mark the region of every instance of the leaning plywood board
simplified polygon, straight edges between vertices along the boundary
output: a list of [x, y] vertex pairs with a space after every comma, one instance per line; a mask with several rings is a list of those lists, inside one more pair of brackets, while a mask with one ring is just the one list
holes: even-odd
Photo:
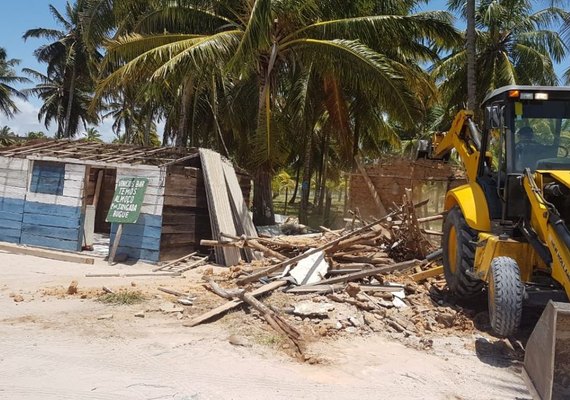
[[[199, 151], [203, 172], [212, 231], [213, 238], [219, 241], [221, 232], [233, 235], [237, 233], [233, 217], [222, 165], [221, 155], [211, 150], [201, 149]], [[240, 260], [240, 250], [236, 248], [226, 247], [219, 247], [215, 250], [217, 263], [227, 266], [236, 265]]]
[[[233, 167], [229, 162], [225, 161], [222, 164], [225, 178], [227, 185], [233, 213], [234, 213], [234, 221], [238, 235], [245, 235], [248, 237], [257, 237], [257, 232], [249, 213], [248, 207], [244, 200], [243, 195], [237, 176]], [[248, 248], [244, 249], [247, 261], [251, 261], [259, 258], [253, 250]]]

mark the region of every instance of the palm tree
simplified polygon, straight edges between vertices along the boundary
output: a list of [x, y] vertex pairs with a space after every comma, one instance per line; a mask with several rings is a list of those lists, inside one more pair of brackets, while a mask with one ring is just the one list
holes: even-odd
[[[553, 85], [559, 83], [554, 68], [554, 63], [562, 60], [568, 53], [560, 32], [550, 30], [556, 23], [570, 20], [570, 13], [561, 8], [550, 7], [534, 12], [530, 1], [524, 0], [503, 0], [501, 1], [477, 1], [475, 14], [477, 51], [476, 57], [477, 63], [476, 79], [478, 86], [476, 104], [479, 104], [488, 92], [498, 87], [511, 84]], [[433, 75], [441, 83], [440, 89], [450, 108], [462, 107], [466, 100], [467, 88], [467, 55], [464, 46], [459, 47], [434, 67]], [[450, 0], [449, 7], [453, 10], [465, 10], [466, 0]]]
[[26, 138], [29, 139], [46, 139], [48, 136], [42, 131], [31, 131], [26, 134]]
[[86, 129], [85, 136], [85, 140], [91, 142], [102, 142], [101, 135], [99, 131], [95, 128], [94, 127], [90, 127]]
[[0, 111], [9, 118], [11, 118], [19, 111], [13, 99], [14, 98], [26, 99], [26, 95], [12, 86], [15, 83], [25, 83], [30, 81], [24, 77], [17, 76], [14, 67], [20, 63], [20, 60], [7, 58], [7, 54], [4, 48], [0, 48]]
[[93, 97], [89, 93], [76, 88], [71, 103], [69, 115], [69, 120], [66, 121], [68, 114], [61, 111], [70, 106], [69, 97], [70, 93], [66, 88], [66, 83], [62, 74], [54, 73], [51, 77], [31, 69], [26, 68], [22, 70], [38, 82], [33, 88], [27, 89], [23, 92], [37, 96], [43, 103], [38, 113], [38, 121], [43, 121], [47, 130], [54, 121], [57, 125], [56, 138], [63, 138], [68, 137], [65, 132], [65, 127], [69, 127], [69, 132], [73, 132], [73, 136], [78, 131], [80, 123], [87, 129], [87, 124], [96, 124], [99, 120], [93, 113], [89, 112], [89, 106]]
[[[290, 122], [281, 117], [290, 100], [282, 91], [292, 87], [288, 82], [303, 78], [309, 84], [301, 85], [297, 102], [303, 111], [312, 103], [303, 87], [318, 87], [326, 94], [323, 103], [331, 121], [341, 128], [342, 135], [350, 134], [344, 105], [348, 92], [357, 91], [379, 110], [375, 117], [382, 113], [391, 115], [409, 124], [422, 112], [415, 93], [417, 89], [428, 90], [429, 83], [418, 67], [402, 61], [428, 59], [434, 55], [426, 42], [442, 45], [457, 38], [447, 15], [440, 13], [427, 13], [415, 15], [383, 15], [325, 20], [323, 16], [334, 15], [336, 7], [347, 2], [328, 1], [266, 0], [225, 0], [217, 1], [169, 2], [138, 21], [136, 32], [113, 40], [107, 50], [104, 66], [114, 66], [114, 71], [99, 83], [98, 92], [100, 97], [112, 91], [148, 81], [163, 82], [163, 86], [177, 89], [180, 121], [177, 125], [179, 144], [186, 145], [186, 135], [196, 135], [191, 124], [196, 111], [215, 115], [217, 111], [231, 110], [240, 120], [214, 121], [212, 126], [218, 137], [223, 137], [225, 129], [230, 131], [246, 152], [235, 155], [245, 162], [255, 178], [254, 219], [257, 224], [273, 224], [271, 179], [275, 171], [286, 159], [290, 142], [284, 134]], [[303, 125], [303, 131], [312, 130], [320, 115]], [[228, 105], [217, 95], [222, 91], [234, 100]], [[203, 94], [208, 99], [206, 107], [199, 108]], [[311, 148], [310, 140], [305, 147]]]
[[10, 146], [16, 142], [16, 136], [10, 127], [6, 126], [3, 126], [0, 130], [0, 147]]
[[41, 46], [34, 53], [38, 61], [47, 64], [47, 70], [46, 77], [58, 80], [63, 84], [62, 88], [65, 93], [59, 95], [67, 100], [58, 107], [58, 131], [60, 137], [73, 137], [77, 132], [78, 125], [73, 122], [79, 118], [74, 113], [75, 97], [84, 96], [93, 89], [93, 81], [94, 65], [100, 59], [100, 55], [95, 48], [88, 49], [83, 40], [81, 17], [87, 9], [88, 0], [78, 0], [73, 4], [67, 3], [65, 9], [65, 16], [52, 5], [48, 6], [56, 22], [62, 26], [62, 30], [39, 28], [29, 29], [23, 36], [24, 40], [35, 38], [47, 39], [51, 42]]

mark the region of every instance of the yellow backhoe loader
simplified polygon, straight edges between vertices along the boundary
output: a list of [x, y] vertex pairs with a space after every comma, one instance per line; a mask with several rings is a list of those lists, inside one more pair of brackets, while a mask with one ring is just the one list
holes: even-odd
[[451, 128], [434, 151], [434, 156], [442, 158], [452, 149], [456, 150], [465, 167], [468, 183], [448, 192], [445, 201], [446, 217], [444, 222], [442, 243], [445, 278], [451, 291], [461, 298], [473, 297], [486, 288], [491, 326], [496, 334], [504, 337], [512, 335], [519, 327], [524, 304], [549, 303], [527, 344], [524, 374], [534, 396], [541, 399], [570, 399], [570, 306], [567, 302], [570, 295], [570, 164], [570, 87], [508, 86], [496, 90], [487, 96], [482, 105], [482, 128], [476, 126], [472, 112], [462, 110], [456, 117]]

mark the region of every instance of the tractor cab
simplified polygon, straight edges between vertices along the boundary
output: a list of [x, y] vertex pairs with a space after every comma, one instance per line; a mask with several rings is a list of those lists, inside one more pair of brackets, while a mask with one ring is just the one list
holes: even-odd
[[481, 140], [481, 153], [488, 156], [480, 158], [477, 174], [477, 181], [483, 189], [488, 202], [491, 220], [512, 221], [524, 216], [525, 208], [525, 198], [520, 180], [526, 168], [532, 171], [570, 171], [570, 87], [512, 86], [507, 86], [494, 91], [487, 96], [482, 105], [485, 113], [483, 130]]

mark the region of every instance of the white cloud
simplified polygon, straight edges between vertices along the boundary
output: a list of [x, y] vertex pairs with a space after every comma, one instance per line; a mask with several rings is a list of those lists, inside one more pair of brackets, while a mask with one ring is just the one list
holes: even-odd
[[11, 119], [0, 113], [0, 126], [8, 126], [18, 135], [23, 136], [32, 131], [42, 131], [49, 135], [53, 135], [55, 129], [53, 125], [49, 131], [48, 131], [43, 124], [38, 121], [38, 117], [39, 107], [28, 101], [20, 99], [13, 99], [20, 112]]

